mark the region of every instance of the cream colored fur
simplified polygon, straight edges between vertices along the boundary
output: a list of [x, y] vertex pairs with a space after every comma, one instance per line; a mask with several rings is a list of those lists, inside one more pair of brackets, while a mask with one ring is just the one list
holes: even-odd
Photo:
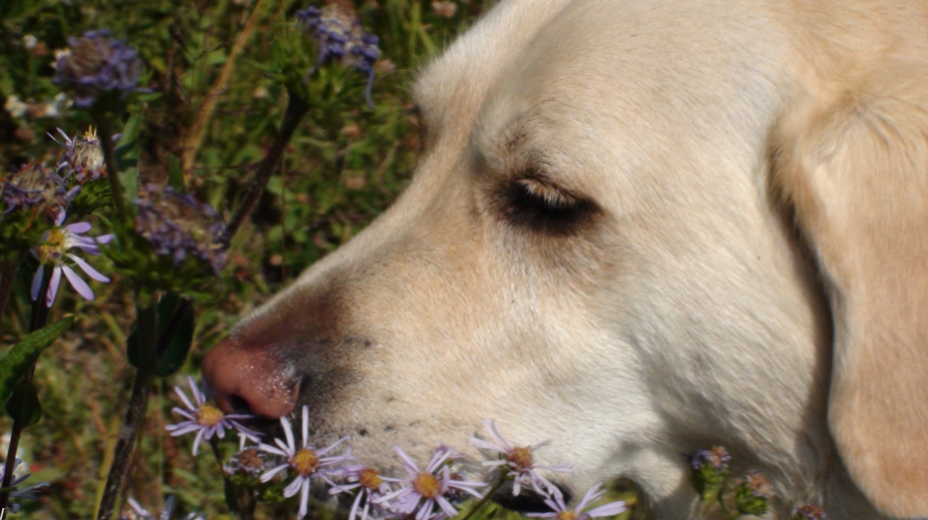
[[[694, 499], [683, 454], [718, 443], [730, 447], [736, 461], [770, 475], [780, 496], [772, 516], [785, 517], [798, 502], [823, 501], [831, 519], [928, 516], [928, 50], [928, 1], [505, 0], [424, 71], [415, 92], [427, 125], [427, 148], [413, 183], [391, 210], [238, 327], [222, 352], [262, 351], [258, 371], [277, 371], [262, 396], [289, 395], [293, 380], [311, 373], [317, 386], [301, 398], [311, 405], [319, 438], [352, 433], [356, 452], [371, 464], [394, 462], [390, 446], [396, 442], [420, 456], [442, 441], [464, 447], [483, 417], [495, 418], [502, 431], [521, 442], [555, 439], [540, 455], [545, 462], [572, 461], [581, 471], [562, 480], [577, 493], [597, 481], [626, 475], [644, 485], [661, 519], [686, 518]], [[593, 216], [560, 235], [512, 222], [500, 211], [499, 192], [528, 175], [544, 175], [556, 194], [594, 202]], [[313, 304], [331, 297], [335, 325], [312, 323]], [[219, 364], [217, 353], [205, 371], [218, 382]], [[367, 348], [354, 347], [353, 337], [368, 339]]]

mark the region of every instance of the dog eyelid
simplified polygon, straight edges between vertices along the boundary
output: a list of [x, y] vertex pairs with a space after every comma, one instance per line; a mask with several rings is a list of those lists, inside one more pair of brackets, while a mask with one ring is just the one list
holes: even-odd
[[599, 209], [596, 204], [590, 200], [558, 186], [542, 175], [529, 174], [507, 182], [498, 191], [498, 210], [505, 220], [515, 226], [555, 235], [567, 235], [578, 231], [585, 220]]

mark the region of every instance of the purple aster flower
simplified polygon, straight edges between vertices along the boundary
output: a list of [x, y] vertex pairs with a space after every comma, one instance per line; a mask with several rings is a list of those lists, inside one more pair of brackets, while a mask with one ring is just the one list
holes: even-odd
[[[73, 174], [76, 180], [82, 184], [88, 181], [94, 181], [106, 176], [106, 170], [103, 152], [99, 139], [94, 128], [92, 127], [80, 137], [69, 137], [62, 129], [58, 128], [58, 132], [63, 138], [64, 142], [58, 141], [52, 134], [48, 134], [54, 141], [64, 147], [66, 151], [57, 164], [57, 172], [65, 171], [64, 176], [66, 178]], [[114, 141], [119, 136], [113, 136]]]
[[730, 474], [731, 456], [723, 446], [714, 446], [708, 450], [701, 450], [689, 458], [689, 462], [693, 470], [690, 480], [699, 495], [707, 507], [713, 504], [717, 501]]
[[699, 451], [689, 459], [691, 466], [694, 470], [698, 471], [706, 467], [718, 472], [728, 472], [731, 460], [731, 456], [723, 446], [713, 446], [712, 449]]
[[556, 520], [587, 520], [591, 518], [613, 516], [624, 512], [627, 508], [624, 501], [616, 501], [585, 511], [588, 505], [600, 499], [606, 493], [602, 488], [602, 483], [596, 483], [585, 495], [576, 508], [568, 509], [561, 494], [553, 495], [544, 501], [553, 511], [548, 513], [530, 513], [525, 516], [543, 518], [552, 518]]
[[207, 396], [208, 390], [204, 381], [202, 389], [198, 387], [192, 377], [188, 377], [188, 383], [194, 399], [192, 403], [180, 387], [175, 387], [175, 392], [186, 407], [186, 410], [176, 407], [171, 411], [187, 419], [174, 425], [169, 425], [164, 428], [174, 436], [178, 436], [197, 431], [192, 450], [193, 455], [197, 454], [201, 440], [209, 441], [214, 434], [224, 439], [226, 429], [233, 429], [255, 442], [259, 440], [260, 434], [245, 427], [237, 421], [255, 417], [247, 414], [225, 414], [217, 407], [207, 402]]
[[328, 493], [333, 494], [356, 492], [356, 496], [350, 509], [349, 520], [357, 520], [359, 512], [361, 520], [366, 520], [370, 516], [382, 519], [387, 511], [376, 501], [391, 491], [390, 487], [377, 469], [368, 466], [358, 465], [344, 467], [341, 475], [346, 483], [333, 486]]
[[318, 47], [317, 68], [328, 62], [339, 62], [346, 66], [351, 66], [366, 76], [365, 100], [368, 105], [372, 107], [371, 93], [374, 77], [374, 66], [380, 55], [377, 36], [364, 32], [359, 19], [355, 14], [339, 4], [332, 4], [319, 9], [313, 5], [296, 13], [296, 17], [306, 32], [310, 34], [316, 42]]
[[[112, 234], [102, 235], [94, 238], [80, 235], [91, 230], [91, 225], [85, 221], [51, 229], [43, 235], [42, 244], [32, 249], [32, 254], [41, 262], [33, 278], [31, 289], [31, 296], [34, 301], [39, 299], [46, 263], [52, 265], [52, 273], [45, 299], [46, 306], [50, 308], [58, 292], [63, 273], [70, 284], [81, 296], [91, 301], [96, 297], [88, 284], [81, 278], [73, 268], [65, 263], [66, 260], [74, 263], [92, 279], [106, 284], [110, 279], [99, 272], [83, 259], [68, 251], [72, 249], [79, 249], [91, 255], [100, 255], [99, 244], [109, 243], [113, 238]], [[63, 221], [64, 214], [60, 217]]]
[[61, 55], [55, 63], [55, 83], [71, 90], [75, 106], [85, 108], [91, 106], [102, 93], [117, 92], [124, 96], [134, 90], [139, 79], [141, 64], [136, 51], [120, 40], [111, 38], [108, 30], [88, 31], [80, 38], [68, 38], [69, 52]]
[[297, 518], [302, 519], [307, 514], [311, 478], [318, 478], [331, 487], [336, 485], [331, 478], [340, 474], [339, 464], [352, 459], [349, 448], [343, 455], [324, 456], [349, 438], [345, 436], [324, 449], [318, 450], [308, 445], [309, 417], [308, 406], [302, 408], [302, 443], [298, 448], [295, 442], [292, 424], [288, 418], [282, 416], [280, 420], [287, 442], [279, 438], [273, 439], [277, 447], [261, 443], [260, 449], [284, 458], [286, 462], [266, 472], [260, 478], [261, 482], [268, 482], [276, 475], [286, 470], [292, 470], [297, 476], [283, 491], [284, 497], [288, 498], [301, 493], [300, 506]]
[[135, 220], [136, 231], [152, 245], [155, 254], [170, 257], [175, 265], [180, 266], [188, 254], [208, 264], [217, 275], [226, 263], [226, 247], [220, 239], [224, 226], [215, 210], [208, 205], [200, 202], [191, 194], [179, 194], [169, 187], [162, 188], [155, 185], [147, 185], [140, 194], [142, 198], [134, 200], [138, 209]]
[[[42, 482], [18, 489], [14, 489], [10, 494], [10, 498], [37, 500], [41, 498], [42, 493], [40, 490], [49, 486], [48, 482]], [[32, 475], [29, 473], [17, 477], [15, 476], [16, 468], [22, 463], [22, 459], [15, 459], [13, 468], [14, 476], [10, 486], [14, 488], [28, 479]], [[9, 508], [14, 513], [18, 512], [20, 505], [10, 501]], [[5, 474], [5, 464], [0, 467], [0, 481], [2, 481]]]
[[465, 481], [458, 475], [452, 473], [447, 462], [455, 454], [453, 449], [437, 449], [425, 469], [421, 471], [417, 465], [399, 446], [394, 446], [409, 476], [409, 479], [385, 478], [387, 481], [400, 483], [401, 488], [374, 499], [374, 503], [381, 504], [400, 514], [412, 514], [415, 510], [415, 520], [432, 520], [454, 517], [459, 512], [451, 501], [459, 499], [457, 495], [465, 493], [478, 498], [483, 498], [475, 489], [486, 486], [484, 482]]
[[[175, 496], [169, 496], [165, 503], [165, 508], [160, 515], [155, 516], [147, 510], [142, 507], [137, 501], [132, 498], [128, 499], [130, 507], [129, 511], [120, 515], [118, 520], [171, 520], [171, 516], [175, 501]], [[177, 520], [205, 520], [205, 515], [191, 513]]]
[[1, 214], [6, 215], [16, 210], [25, 212], [31, 211], [44, 213], [58, 225], [63, 221], [65, 212], [71, 199], [78, 193], [79, 186], [67, 191], [64, 181], [56, 173], [51, 171], [38, 162], [34, 162], [0, 180], [0, 198], [6, 207]]
[[533, 452], [538, 448], [549, 444], [550, 440], [543, 441], [527, 446], [516, 446], [502, 436], [493, 420], [484, 419], [483, 424], [486, 429], [495, 439], [496, 443], [490, 442], [475, 438], [470, 439], [470, 443], [479, 448], [495, 452], [499, 460], [482, 462], [484, 466], [499, 468], [506, 472], [506, 477], [513, 479], [513, 495], [518, 496], [521, 491], [521, 487], [527, 484], [531, 484], [534, 490], [543, 495], [549, 495], [560, 492], [556, 486], [537, 471], [542, 470], [557, 472], [571, 472], [576, 470], [571, 464], [545, 465], [535, 464]]

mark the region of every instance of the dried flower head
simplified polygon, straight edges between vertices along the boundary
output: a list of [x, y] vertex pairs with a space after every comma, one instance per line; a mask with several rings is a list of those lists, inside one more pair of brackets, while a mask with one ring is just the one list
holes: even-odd
[[457, 10], [457, 4], [449, 0], [436, 0], [431, 3], [432, 8], [436, 15], [447, 18], [450, 18], [454, 16]]
[[75, 136], [70, 138], [61, 128], [57, 129], [64, 142], [59, 141], [52, 135], [48, 134], [54, 141], [64, 147], [66, 151], [57, 164], [57, 172], [64, 172], [64, 178], [67, 178], [73, 174], [76, 180], [82, 184], [88, 181], [94, 181], [106, 175], [105, 161], [101, 144], [94, 128], [90, 127], [81, 137]]
[[154, 185], [148, 185], [140, 193], [141, 198], [134, 201], [138, 209], [135, 220], [136, 231], [151, 244], [155, 254], [170, 257], [175, 265], [179, 265], [190, 255], [209, 265], [217, 275], [226, 263], [226, 246], [221, 242], [220, 237], [224, 227], [217, 213], [208, 205], [200, 202], [191, 194], [179, 194], [169, 187], [162, 188]]
[[513, 479], [513, 496], [519, 496], [522, 486], [529, 484], [539, 493], [547, 496], [559, 492], [556, 486], [538, 472], [544, 470], [558, 472], [568, 472], [576, 470], [570, 464], [548, 465], [539, 465], [535, 463], [534, 452], [537, 448], [547, 445], [551, 441], [544, 441], [525, 446], [515, 445], [502, 436], [493, 420], [483, 419], [484, 428], [495, 438], [495, 443], [475, 438], [470, 439], [470, 443], [479, 448], [497, 453], [497, 460], [483, 462], [484, 466], [499, 468], [505, 472], [506, 477]]
[[102, 94], [114, 92], [124, 96], [135, 89], [139, 79], [141, 64], [136, 51], [120, 40], [111, 38], [108, 30], [88, 31], [80, 38], [68, 38], [69, 53], [60, 55], [55, 62], [55, 83], [68, 89], [73, 93], [74, 105], [80, 107], [90, 107]]
[[63, 223], [65, 212], [69, 204], [79, 190], [79, 186], [67, 191], [64, 181], [54, 172], [37, 162], [34, 162], [0, 180], [0, 199], [4, 204], [3, 215], [16, 211], [30, 212], [34, 214], [43, 213], [57, 224]]
[[261, 482], [268, 482], [276, 475], [286, 470], [295, 473], [295, 478], [283, 491], [284, 497], [288, 498], [300, 493], [300, 507], [296, 518], [302, 519], [308, 511], [308, 502], [310, 494], [310, 483], [312, 478], [320, 479], [329, 486], [336, 486], [331, 477], [341, 474], [339, 465], [352, 459], [349, 448], [343, 455], [325, 456], [347, 440], [346, 436], [327, 447], [319, 450], [309, 445], [309, 418], [308, 407], [304, 406], [302, 410], [302, 444], [298, 447], [295, 442], [292, 423], [285, 416], [280, 419], [286, 441], [279, 438], [274, 439], [276, 446], [261, 444], [259, 449], [284, 458], [285, 462], [264, 473], [260, 478]]
[[202, 440], [209, 441], [214, 435], [224, 439], [226, 429], [235, 430], [256, 443], [261, 435], [243, 426], [237, 421], [254, 418], [246, 414], [226, 414], [213, 404], [209, 403], [207, 399], [208, 391], [204, 381], [202, 389], [198, 387], [193, 377], [188, 377], [188, 384], [194, 400], [192, 402], [180, 387], [175, 387], [175, 392], [187, 409], [176, 407], [172, 409], [172, 413], [182, 416], [185, 420], [173, 425], [169, 425], [164, 428], [174, 436], [178, 436], [197, 431], [192, 450], [193, 455], [197, 454], [199, 446]]
[[805, 504], [794, 509], [792, 516], [792, 520], [827, 520], [827, 515], [821, 506], [816, 504]]
[[380, 55], [377, 36], [364, 32], [357, 15], [340, 4], [330, 4], [321, 9], [312, 6], [297, 12], [296, 17], [303, 29], [313, 37], [318, 47], [317, 68], [327, 62], [338, 62], [346, 66], [350, 66], [367, 76], [367, 84], [365, 90], [365, 98], [368, 105], [374, 106], [370, 96], [374, 78], [374, 66]]
[[745, 476], [736, 480], [734, 488], [736, 508], [740, 514], [759, 516], [765, 514], [769, 507], [769, 501], [775, 497], [774, 489], [767, 477], [761, 473], [751, 472]]
[[240, 433], [240, 445], [239, 450], [223, 467], [223, 472], [229, 477], [240, 476], [249, 479], [257, 479], [264, 473], [275, 467], [266, 452], [261, 451], [257, 445], [250, 446], [246, 446], [247, 436]]

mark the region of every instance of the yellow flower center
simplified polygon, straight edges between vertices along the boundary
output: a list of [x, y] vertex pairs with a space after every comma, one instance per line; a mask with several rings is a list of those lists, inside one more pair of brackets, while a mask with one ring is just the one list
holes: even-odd
[[198, 424], [208, 427], [216, 425], [223, 419], [224, 415], [222, 411], [215, 407], [209, 404], [203, 404], [199, 409], [197, 416]]
[[316, 454], [315, 451], [309, 448], [302, 448], [296, 452], [290, 461], [290, 465], [302, 476], [306, 476], [315, 472], [319, 465], [319, 458]]
[[557, 516], [557, 520], [578, 520], [579, 516], [576, 512], [571, 510], [559, 512]]
[[43, 263], [57, 263], [68, 248], [68, 232], [62, 229], [54, 229], [49, 231], [43, 245], [38, 247], [38, 252], [39, 260]]
[[506, 454], [506, 459], [515, 465], [517, 469], [531, 469], [533, 466], [533, 456], [531, 450], [525, 447], [515, 447]]
[[420, 472], [413, 482], [413, 488], [423, 497], [427, 499], [432, 499], [439, 495], [441, 490], [441, 486], [439, 480], [429, 473]]
[[358, 472], [358, 481], [362, 487], [372, 490], [376, 490], [380, 488], [382, 481], [377, 470], [370, 468], [364, 468]]

